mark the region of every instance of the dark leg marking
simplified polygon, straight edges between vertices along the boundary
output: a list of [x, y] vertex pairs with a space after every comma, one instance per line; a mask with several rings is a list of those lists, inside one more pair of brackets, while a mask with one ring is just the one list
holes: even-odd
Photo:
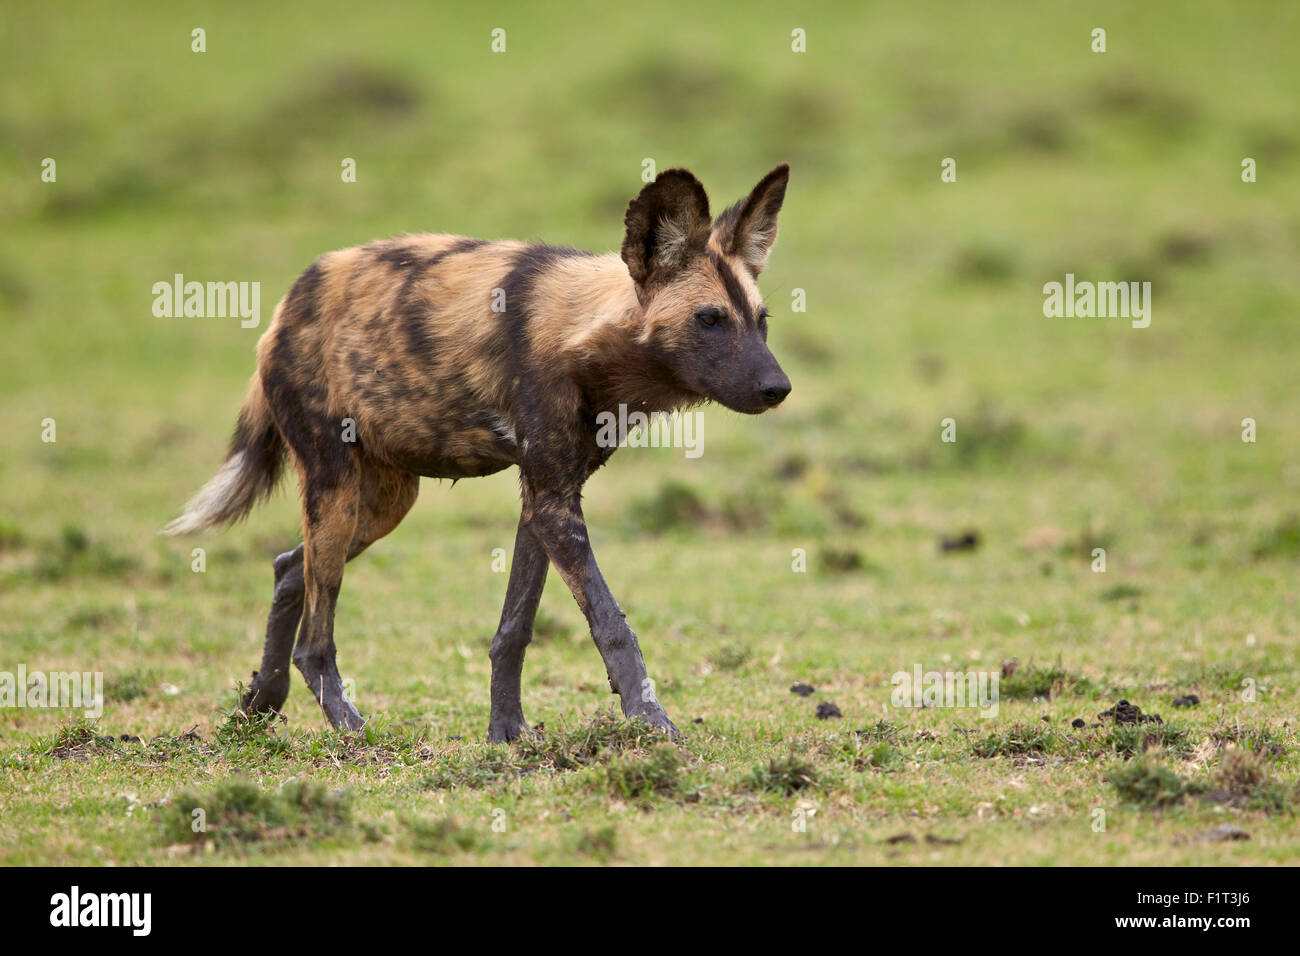
[[525, 650], [532, 637], [532, 629], [539, 601], [543, 591], [548, 567], [548, 559], [545, 551], [532, 532], [521, 520], [516, 537], [507, 591], [500, 622], [489, 652], [492, 665], [491, 688], [491, 712], [488, 736], [489, 743], [500, 743], [516, 739], [529, 731], [522, 711], [520, 686]]
[[279, 555], [274, 561], [275, 583], [273, 599], [268, 619], [262, 663], [242, 701], [241, 708], [245, 713], [273, 712], [281, 709], [289, 691], [290, 677], [289, 668], [295, 636], [302, 614], [305, 587], [303, 573], [303, 546], [299, 545], [295, 550]]

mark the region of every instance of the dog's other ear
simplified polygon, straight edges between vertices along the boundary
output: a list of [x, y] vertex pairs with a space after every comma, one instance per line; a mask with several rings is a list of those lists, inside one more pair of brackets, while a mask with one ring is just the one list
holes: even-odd
[[763, 177], [747, 198], [729, 208], [720, 216], [714, 227], [724, 254], [739, 257], [756, 277], [765, 267], [769, 252], [777, 236], [777, 219], [783, 204], [789, 177], [789, 164], [781, 164]]
[[625, 217], [626, 234], [620, 253], [640, 291], [669, 278], [694, 257], [706, 251], [711, 225], [707, 195], [701, 183], [686, 169], [670, 169], [661, 173], [630, 202]]

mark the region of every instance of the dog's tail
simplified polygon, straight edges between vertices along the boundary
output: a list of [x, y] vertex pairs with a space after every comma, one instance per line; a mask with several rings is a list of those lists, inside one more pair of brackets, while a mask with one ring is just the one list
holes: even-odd
[[254, 506], [271, 495], [281, 476], [286, 448], [283, 438], [274, 421], [259, 376], [255, 374], [240, 412], [227, 455], [220, 469], [187, 504], [183, 513], [164, 528], [162, 533], [170, 535], [187, 534], [207, 528], [226, 525], [245, 518]]

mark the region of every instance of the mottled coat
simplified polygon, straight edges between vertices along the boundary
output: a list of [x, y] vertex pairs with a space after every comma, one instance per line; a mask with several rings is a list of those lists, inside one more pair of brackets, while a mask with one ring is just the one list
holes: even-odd
[[527, 730], [519, 697], [522, 663], [548, 564], [554, 564], [585, 614], [624, 712], [676, 733], [647, 681], [640, 649], [592, 556], [579, 499], [584, 482], [616, 449], [597, 442], [597, 415], [604, 411], [671, 411], [709, 400], [751, 414], [782, 402], [791, 386], [766, 345], [766, 312], [756, 282], [776, 235], [789, 169], [782, 165], [764, 177], [749, 196], [712, 220], [704, 188], [687, 170], [666, 170], [628, 205], [621, 253], [606, 255], [519, 241], [484, 241], [443, 234], [412, 235], [324, 254], [297, 279], [258, 345], [258, 364], [223, 467], [166, 530], [183, 533], [238, 520], [276, 487], [285, 458], [297, 469], [303, 504], [303, 544], [275, 561], [276, 584], [263, 659], [243, 703], [248, 711], [278, 710], [288, 694], [290, 659], [299, 667], [333, 725], [358, 729], [364, 722], [344, 693], [335, 662], [333, 619], [345, 563], [397, 526], [415, 501], [420, 477], [462, 479], [519, 467], [522, 507], [505, 606], [490, 652], [493, 664], [490, 740], [510, 740]]

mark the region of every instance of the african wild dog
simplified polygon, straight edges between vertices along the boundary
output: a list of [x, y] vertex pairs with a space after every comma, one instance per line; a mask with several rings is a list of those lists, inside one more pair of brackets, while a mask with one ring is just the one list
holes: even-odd
[[274, 561], [275, 585], [262, 662], [242, 702], [247, 713], [279, 710], [287, 697], [292, 658], [333, 725], [358, 730], [364, 721], [346, 695], [336, 666], [333, 621], [345, 563], [396, 527], [416, 500], [420, 476], [461, 479], [519, 466], [522, 504], [504, 608], [490, 651], [492, 666], [489, 741], [509, 741], [527, 732], [519, 695], [522, 666], [549, 563], [553, 563], [585, 615], [623, 710], [675, 736], [676, 729], [652, 692], [637, 640], [600, 573], [588, 539], [579, 497], [585, 482], [616, 450], [597, 443], [597, 415], [603, 410], [669, 411], [712, 400], [738, 412], [759, 413], [782, 402], [792, 386], [766, 345], [767, 313], [755, 282], [773, 245], [789, 170], [782, 164], [763, 178], [749, 195], [712, 221], [706, 192], [693, 174], [678, 168], [660, 174], [627, 207], [621, 257], [516, 241], [482, 241], [438, 234], [414, 235], [324, 254], [297, 279], [258, 345], [258, 363], [223, 466], [166, 531], [175, 535], [240, 520], [277, 485], [286, 451], [297, 468], [303, 504], [303, 544]]

